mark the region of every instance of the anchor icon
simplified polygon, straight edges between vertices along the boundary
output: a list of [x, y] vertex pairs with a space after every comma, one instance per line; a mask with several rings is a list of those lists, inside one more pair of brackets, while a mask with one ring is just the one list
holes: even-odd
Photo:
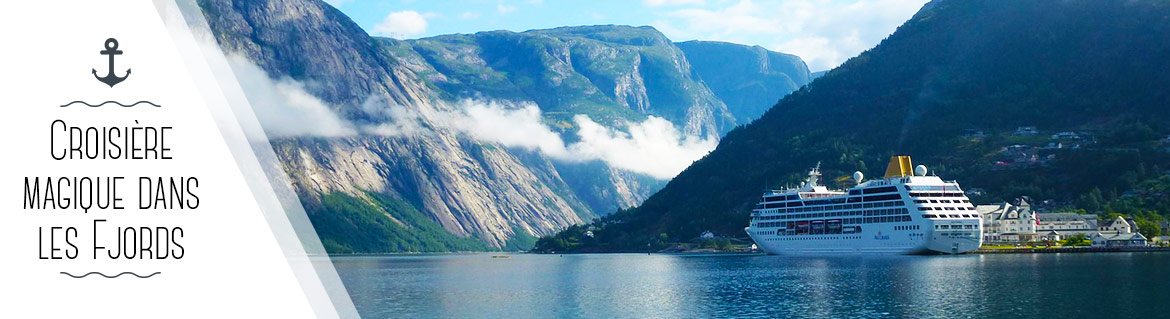
[[109, 67], [107, 75], [104, 77], [98, 77], [96, 69], [92, 69], [93, 75], [100, 81], [110, 86], [111, 88], [115, 85], [125, 80], [130, 75], [131, 71], [130, 69], [126, 69], [126, 75], [122, 77], [116, 76], [114, 72], [114, 61], [115, 55], [120, 55], [124, 52], [118, 49], [119, 44], [115, 38], [110, 38], [105, 41], [105, 50], [100, 51], [100, 54], [109, 56]]

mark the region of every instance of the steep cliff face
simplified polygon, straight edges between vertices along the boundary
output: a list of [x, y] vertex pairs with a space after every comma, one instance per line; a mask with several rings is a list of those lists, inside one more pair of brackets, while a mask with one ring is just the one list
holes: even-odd
[[[590, 210], [576, 198], [546, 158], [541, 166], [526, 162], [503, 148], [486, 146], [453, 132], [436, 129], [423, 134], [399, 136], [364, 135], [345, 138], [285, 138], [273, 140], [277, 151], [314, 220], [335, 210], [321, 201], [323, 194], [342, 193], [367, 201], [372, 206], [387, 210], [368, 197], [368, 191], [398, 199], [425, 213], [451, 234], [477, 238], [495, 247], [501, 247], [519, 231], [529, 235], [547, 234], [591, 216]], [[332, 7], [316, 1], [201, 1], [201, 5], [222, 48], [230, 54], [244, 55], [273, 77], [289, 77], [310, 83], [306, 89], [333, 107], [338, 114], [352, 121], [378, 121], [362, 104], [371, 99], [386, 101], [381, 107], [404, 105], [413, 108], [442, 108], [443, 103], [432, 103], [439, 95], [414, 72]], [[359, 243], [336, 242], [333, 250], [356, 251]], [[396, 223], [405, 224], [388, 211], [383, 217]], [[434, 120], [421, 116], [422, 126]]]
[[575, 128], [571, 117], [581, 114], [611, 128], [657, 116], [667, 119], [691, 135], [719, 135], [735, 126], [741, 115], [733, 113], [699, 77], [682, 51], [654, 29], [606, 26], [550, 29], [519, 33], [500, 31], [403, 41], [369, 36], [336, 9], [317, 0], [259, 1], [202, 0], [198, 1], [224, 53], [243, 56], [264, 70], [269, 77], [294, 79], [348, 123], [374, 125], [403, 120], [403, 108], [422, 130], [399, 134], [378, 134], [361, 131], [341, 137], [300, 136], [274, 137], [272, 143], [329, 251], [338, 252], [438, 251], [531, 247], [533, 238], [639, 203], [665, 183], [648, 175], [617, 169], [600, 161], [574, 162], [556, 161], [537, 151], [512, 148], [475, 139], [443, 124], [461, 99], [486, 99], [538, 104], [546, 122], [571, 142]]
[[[532, 101], [541, 107], [551, 120], [566, 128], [572, 128], [570, 118], [577, 114], [586, 114], [600, 122], [613, 125], [622, 120], [637, 121], [648, 115], [658, 116], [682, 125], [686, 133], [701, 136], [712, 134], [719, 136], [736, 125], [735, 116], [728, 111], [727, 106], [696, 78], [689, 62], [681, 50], [655, 29], [647, 27], [609, 26], [562, 27], [560, 28], [522, 32], [497, 31], [441, 36], [403, 42], [402, 46], [410, 47], [390, 51], [407, 59], [416, 56], [430, 64], [438, 75], [430, 78], [436, 86], [451, 96], [460, 97], [488, 96]], [[419, 70], [429, 73], [432, 69]]]
[[770, 51], [758, 46], [748, 46], [730, 43], [709, 41], [688, 41], [675, 44], [684, 52], [692, 67], [714, 94], [726, 104], [738, 123], [746, 124], [757, 118], [783, 97], [810, 82], [812, 77], [806, 64], [797, 56]]
[[362, 29], [333, 7], [319, 1], [239, 1], [201, 0], [199, 3], [222, 49], [227, 53], [243, 55], [274, 77], [285, 76], [313, 81], [315, 95], [334, 106], [344, 116], [355, 118], [363, 116], [355, 106], [371, 95], [381, 96], [392, 102], [403, 105], [417, 105], [433, 94], [427, 87], [416, 81], [413, 73], [392, 58], [366, 35]]

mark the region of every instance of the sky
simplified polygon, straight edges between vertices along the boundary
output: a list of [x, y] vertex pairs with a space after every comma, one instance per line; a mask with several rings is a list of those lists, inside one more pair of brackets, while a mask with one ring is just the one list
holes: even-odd
[[811, 71], [827, 70], [876, 45], [916, 12], [928, 0], [592, 0], [588, 1], [544, 0], [326, 0], [351, 18], [370, 34], [405, 39], [421, 38], [445, 34], [500, 30], [520, 31], [567, 26], [612, 24], [654, 27], [674, 41], [701, 40], [721, 41], [760, 46], [774, 51], [795, 54], [807, 62]]

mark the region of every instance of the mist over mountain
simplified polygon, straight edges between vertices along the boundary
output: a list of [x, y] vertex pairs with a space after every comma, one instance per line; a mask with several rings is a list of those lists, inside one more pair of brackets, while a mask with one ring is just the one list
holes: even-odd
[[[528, 248], [538, 237], [640, 203], [677, 173], [711, 149], [724, 133], [757, 117], [765, 106], [808, 82], [808, 70], [798, 58], [751, 47], [718, 43], [675, 44], [653, 28], [617, 26], [569, 27], [521, 32], [493, 31], [410, 40], [371, 37], [335, 8], [316, 0], [277, 1], [200, 0], [200, 4], [219, 44], [231, 62], [327, 249], [332, 252], [445, 251]], [[708, 60], [713, 49], [747, 58], [729, 75]]]
[[[638, 207], [612, 215], [590, 225], [576, 226], [540, 242], [540, 249], [560, 251], [644, 251], [648, 244], [660, 248], [670, 242], [688, 241], [708, 229], [722, 236], [743, 237], [751, 208], [765, 189], [798, 184], [806, 169], [822, 161], [826, 179], [836, 187], [847, 187], [849, 183], [832, 181], [856, 170], [879, 177], [890, 154], [907, 154], [945, 179], [958, 179], [967, 190], [981, 190], [975, 201], [988, 202], [1028, 196], [1052, 209], [1084, 210], [1091, 213], [1166, 214], [1165, 176], [1170, 165], [1170, 122], [1170, 59], [1170, 3], [1163, 1], [1044, 1], [936, 0], [925, 5], [917, 14], [876, 47], [853, 58], [781, 100], [756, 121], [728, 133], [713, 152], [691, 166]], [[593, 238], [579, 235], [590, 228]]]

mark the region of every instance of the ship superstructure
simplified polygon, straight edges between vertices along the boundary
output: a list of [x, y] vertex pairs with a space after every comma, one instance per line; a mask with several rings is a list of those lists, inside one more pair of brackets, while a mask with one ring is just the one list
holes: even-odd
[[913, 167], [909, 156], [893, 156], [890, 161], [885, 177], [864, 182], [862, 172], [855, 173], [852, 179], [858, 183], [845, 191], [831, 190], [820, 184], [821, 175], [819, 165], [809, 171], [807, 179], [797, 188], [766, 191], [752, 212], [750, 226], [745, 229], [762, 250], [770, 254], [845, 254], [868, 253], [919, 254], [958, 254], [974, 251], [980, 247], [982, 240], [981, 220], [972, 203], [955, 181], [945, 181], [937, 176], [931, 176], [925, 166]]

